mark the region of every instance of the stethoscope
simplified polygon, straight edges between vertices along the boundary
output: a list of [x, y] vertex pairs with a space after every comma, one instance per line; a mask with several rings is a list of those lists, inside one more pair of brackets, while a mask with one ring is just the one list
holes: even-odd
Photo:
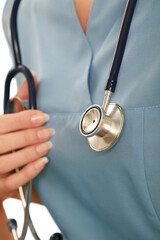
[[[6, 3], [8, 4], [12, 7], [10, 19], [11, 36], [13, 55], [14, 55], [15, 67], [8, 72], [5, 82], [4, 101], [4, 114], [9, 113], [10, 113], [13, 106], [12, 102], [9, 101], [10, 91], [10, 87], [12, 79], [19, 73], [23, 74], [27, 80], [28, 88], [28, 97], [29, 95], [28, 104], [28, 109], [37, 109], [36, 96], [36, 91], [33, 77], [31, 72], [27, 67], [22, 64], [22, 61], [20, 47], [18, 38], [17, 25], [17, 15], [19, 7], [21, 0], [15, 0], [11, 6], [11, 2], [10, 0]], [[31, 201], [32, 189], [32, 181], [31, 181], [26, 185], [25, 192], [22, 186], [19, 187], [19, 192], [24, 210], [24, 223], [21, 236], [19, 237], [18, 238], [17, 227], [17, 223], [15, 219], [8, 219], [7, 225], [8, 225], [9, 230], [12, 234], [14, 240], [24, 240], [26, 236], [28, 228], [29, 227], [33, 236], [35, 240], [40, 240], [40, 239], [35, 229], [30, 216], [29, 207]], [[61, 233], [54, 233], [50, 238], [50, 240], [63, 240], [63, 237]], [[17, 100], [21, 102], [21, 100], [17, 96]], [[20, 169], [16, 169], [17, 172]]]
[[[125, 48], [130, 27], [133, 15], [137, 0], [128, 0], [125, 9], [122, 21], [118, 40], [116, 46], [113, 60], [110, 72], [105, 89], [105, 95], [104, 100], [102, 106], [97, 105], [93, 105], [88, 108], [84, 113], [80, 121], [80, 131], [82, 135], [88, 137], [88, 141], [89, 145], [93, 150], [97, 151], [101, 151], [110, 149], [117, 141], [122, 133], [124, 122], [124, 113], [121, 107], [117, 104], [113, 103], [109, 103], [111, 96], [115, 91], [118, 76]], [[28, 106], [29, 109], [37, 109], [36, 98], [36, 94], [34, 80], [31, 71], [25, 66], [22, 63], [21, 55], [18, 37], [17, 26], [17, 15], [19, 7], [21, 0], [16, 0], [11, 4], [10, 0], [8, 2], [12, 8], [11, 11], [10, 24], [12, 45], [15, 64], [15, 68], [11, 69], [8, 74], [6, 78], [5, 84], [4, 101], [4, 113], [8, 113], [10, 110], [10, 103], [9, 99], [10, 93], [10, 85], [12, 80], [18, 73], [22, 73], [27, 80], [28, 86], [28, 93], [29, 97]], [[28, 227], [28, 225], [35, 240], [40, 240], [32, 222], [29, 211], [29, 205], [31, 200], [32, 186], [32, 180], [26, 186], [25, 194], [23, 187], [19, 187], [19, 191], [22, 202], [24, 209], [24, 224], [21, 236], [18, 238], [17, 229], [17, 224], [15, 219], [8, 219], [8, 227], [12, 235], [14, 240], [23, 240], [25, 239]], [[51, 236], [49, 240], [62, 240], [63, 238], [62, 233], [56, 233]], [[20, 171], [17, 168], [16, 171]]]
[[133, 0], [127, 2], [125, 10], [122, 21], [118, 40], [116, 46], [111, 68], [110, 72], [105, 89], [105, 95], [102, 106], [97, 105], [93, 105], [88, 108], [83, 114], [79, 124], [80, 131], [83, 136], [88, 137], [88, 143], [91, 148], [96, 151], [102, 151], [110, 149], [118, 140], [120, 137], [123, 129], [124, 123], [124, 113], [121, 107], [117, 104], [113, 103], [109, 103], [111, 96], [111, 94], [115, 92], [118, 76], [123, 56], [125, 49], [126, 44], [131, 23], [133, 15], [137, 0]]

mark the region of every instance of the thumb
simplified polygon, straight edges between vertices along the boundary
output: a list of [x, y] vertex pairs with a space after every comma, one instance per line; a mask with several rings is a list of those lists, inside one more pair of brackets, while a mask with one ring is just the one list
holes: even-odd
[[[18, 91], [16, 95], [16, 97], [18, 97], [22, 100], [28, 100], [28, 86], [26, 78], [22, 83], [19, 90]], [[15, 97], [14, 99], [14, 112], [18, 112], [24, 110], [23, 107], [22, 103], [18, 100]], [[33, 71], [31, 72], [34, 79], [35, 86], [36, 90], [36, 94], [38, 90], [38, 81], [36, 75], [37, 74]]]
[[[28, 98], [28, 86], [26, 78], [22, 83], [19, 90], [18, 91], [16, 95], [17, 96], [21, 98], [23, 100], [27, 100]], [[35, 86], [36, 90], [37, 93], [38, 90], [38, 83], [36, 75], [37, 74], [33, 71], [31, 72], [34, 79]]]

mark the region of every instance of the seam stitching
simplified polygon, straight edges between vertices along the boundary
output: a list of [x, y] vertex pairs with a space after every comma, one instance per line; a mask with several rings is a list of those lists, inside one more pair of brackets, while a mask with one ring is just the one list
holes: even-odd
[[[129, 110], [133, 111], [144, 110], [152, 109], [154, 110], [159, 109], [160, 111], [160, 105], [156, 105], [152, 106], [145, 107], [145, 106], [138, 107], [134, 107], [126, 108], [124, 106], [123, 110], [126, 111], [131, 111]], [[56, 115], [77, 115], [85, 113], [83, 112], [85, 111], [71, 112], [53, 112], [47, 111], [51, 114]]]
[[160, 105], [155, 105], [151, 106], [143, 106], [135, 107], [131, 108], [133, 107], [126, 108], [128, 107], [124, 108], [124, 110], [139, 110], [143, 109], [141, 110], [150, 109], [155, 109], [159, 108], [160, 110]]

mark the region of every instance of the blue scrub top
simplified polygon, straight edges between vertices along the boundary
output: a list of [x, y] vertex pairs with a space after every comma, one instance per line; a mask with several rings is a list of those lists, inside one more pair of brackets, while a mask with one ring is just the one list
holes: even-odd
[[38, 99], [38, 108], [50, 114], [51, 118], [45, 127], [55, 127], [56, 135], [51, 140], [54, 146], [48, 155], [50, 162], [43, 171], [34, 181], [34, 185], [44, 203], [48, 208], [52, 216], [62, 231], [67, 240], [160, 240], [160, 234], [160, 110], [160, 0], [138, 0], [130, 30], [126, 48], [119, 75], [116, 90], [110, 101], [117, 103], [122, 106], [125, 116], [124, 130], [120, 139], [113, 148], [105, 152], [95, 152], [88, 147], [87, 139], [82, 136], [79, 131], [79, 121], [84, 110], [92, 104], [102, 104], [104, 93], [104, 88], [110, 69], [123, 14], [127, 0], [94, 0], [89, 18], [86, 36], [83, 32], [77, 16], [73, 0], [23, 0], [20, 7], [18, 18], [18, 25], [23, 62], [30, 68], [36, 71], [39, 82]]

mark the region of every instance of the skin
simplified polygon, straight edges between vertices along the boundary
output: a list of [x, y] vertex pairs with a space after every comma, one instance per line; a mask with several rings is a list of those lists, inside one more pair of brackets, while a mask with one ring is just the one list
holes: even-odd
[[[48, 153], [47, 148], [42, 154], [36, 153], [36, 147], [41, 144], [49, 140], [50, 136], [40, 140], [37, 136], [37, 132], [41, 129], [47, 129], [43, 126], [44, 122], [43, 113], [38, 110], [33, 110], [21, 111], [21, 107], [18, 102], [15, 102], [15, 113], [11, 114], [1, 115], [0, 118], [0, 181], [0, 239], [12, 240], [12, 235], [10, 234], [6, 225], [7, 220], [2, 204], [3, 200], [9, 197], [19, 198], [18, 187], [25, 184], [30, 180], [37, 176], [46, 166], [41, 161], [40, 158], [44, 156]], [[93, 0], [74, 0], [76, 12], [84, 32], [86, 34], [89, 15], [92, 3]], [[21, 99], [28, 99], [27, 82], [25, 80], [17, 94]], [[43, 204], [35, 190], [33, 188], [32, 198], [32, 202]], [[31, 119], [33, 115], [37, 115], [41, 116], [41, 120], [36, 123], [32, 123]], [[15, 173], [14, 169], [24, 165], [26, 166], [19, 172]], [[36, 88], [38, 90], [38, 83], [34, 72], [34, 77]], [[41, 162], [40, 167], [38, 169], [34, 166], [37, 162]], [[14, 149], [18, 150], [15, 152], [10, 152]]]
[[74, 0], [75, 8], [80, 22], [83, 30], [86, 35], [87, 29], [87, 25], [90, 12], [93, 0]]

